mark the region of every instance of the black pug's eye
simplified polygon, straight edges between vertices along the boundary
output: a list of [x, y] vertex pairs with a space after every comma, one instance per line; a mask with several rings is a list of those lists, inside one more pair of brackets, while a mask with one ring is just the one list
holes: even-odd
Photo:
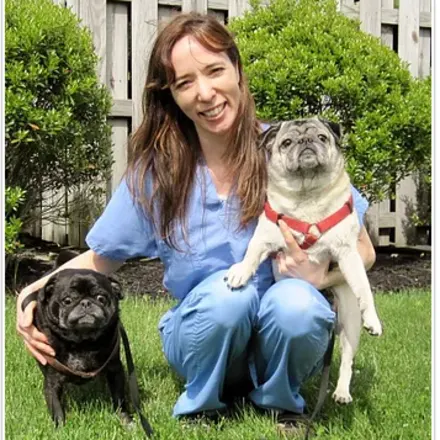
[[292, 140], [290, 139], [286, 139], [284, 140], [283, 140], [281, 144], [281, 148], [285, 148], [291, 145], [292, 144]]
[[72, 303], [72, 299], [69, 297], [65, 297], [62, 301], [63, 305], [66, 306], [70, 305]]
[[105, 296], [103, 295], [99, 295], [96, 297], [98, 302], [102, 304], [106, 304], [107, 300]]
[[327, 136], [323, 135], [324, 134], [319, 134], [318, 137], [322, 142], [326, 142], [328, 140]]

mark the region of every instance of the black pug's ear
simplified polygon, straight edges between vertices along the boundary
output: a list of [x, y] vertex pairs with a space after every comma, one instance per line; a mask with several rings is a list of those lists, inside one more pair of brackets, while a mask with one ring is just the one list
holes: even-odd
[[340, 144], [340, 142], [342, 134], [342, 129], [340, 124], [322, 118], [318, 118], [320, 122], [322, 122], [331, 132], [334, 136], [338, 145]]
[[122, 287], [120, 283], [115, 276], [108, 276], [108, 278], [111, 284], [112, 290], [112, 292], [116, 295], [119, 300], [122, 300], [124, 297], [122, 290]]
[[58, 279], [58, 273], [57, 273], [53, 275], [52, 275], [46, 283], [45, 286], [40, 289], [38, 293], [38, 302], [42, 304], [48, 303], [48, 302], [54, 291], [55, 284], [57, 283]]
[[272, 125], [267, 129], [267, 130], [260, 135], [258, 142], [258, 149], [262, 148], [269, 152], [270, 152], [272, 148], [277, 135], [281, 127], [281, 123], [277, 123]]

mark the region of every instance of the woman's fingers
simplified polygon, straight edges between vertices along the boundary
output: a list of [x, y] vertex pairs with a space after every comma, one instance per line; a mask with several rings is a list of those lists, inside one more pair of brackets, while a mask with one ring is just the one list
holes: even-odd
[[48, 343], [48, 338], [33, 325], [33, 321], [36, 305], [36, 300], [29, 303], [24, 311], [22, 311], [21, 306], [23, 299], [28, 295], [22, 293], [17, 300], [17, 314], [16, 329], [19, 335], [23, 338], [26, 348], [41, 364], [45, 365], [47, 362], [46, 356], [54, 356], [55, 354], [53, 349]]
[[29, 303], [24, 311], [21, 310], [21, 305], [22, 301], [21, 301], [17, 304], [20, 323], [21, 327], [26, 328], [32, 325], [33, 321], [34, 311], [36, 307], [37, 303], [36, 301], [33, 301]]
[[279, 273], [283, 275], [287, 275], [288, 273], [287, 267], [286, 264], [286, 258], [284, 252], [278, 252], [276, 256], [277, 263], [278, 265], [278, 269]]
[[47, 361], [45, 357], [36, 350], [26, 341], [25, 342], [25, 346], [28, 351], [40, 364], [45, 365], [47, 364]]
[[34, 326], [30, 326], [29, 328], [23, 329], [19, 327], [17, 329], [19, 333], [23, 337], [24, 341], [29, 347], [39, 351], [44, 355], [54, 356], [55, 355], [54, 351], [50, 345], [48, 345], [48, 341], [46, 336], [42, 333]]
[[284, 238], [291, 257], [294, 259], [297, 264], [299, 264], [307, 260], [308, 258], [307, 254], [300, 248], [296, 240], [291, 232], [289, 228], [284, 221], [280, 220], [279, 225], [280, 230]]

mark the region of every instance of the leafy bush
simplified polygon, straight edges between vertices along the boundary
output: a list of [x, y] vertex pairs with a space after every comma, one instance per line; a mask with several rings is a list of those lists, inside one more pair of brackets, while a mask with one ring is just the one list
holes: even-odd
[[23, 203], [25, 194], [24, 191], [17, 187], [13, 188], [7, 187], [5, 191], [5, 254], [10, 255], [15, 254], [21, 247], [18, 236], [22, 226], [22, 221], [17, 216], [18, 206]]
[[26, 199], [20, 210], [20, 216], [25, 220], [33, 208], [41, 206], [41, 196], [44, 191], [66, 187], [72, 190], [85, 182], [98, 182], [107, 178], [111, 165], [111, 130], [105, 119], [111, 110], [111, 98], [106, 88], [100, 84], [96, 74], [98, 58], [95, 53], [90, 32], [80, 25], [78, 18], [68, 9], [54, 4], [49, 0], [6, 0], [5, 60], [5, 103], [6, 151], [5, 172], [7, 186], [23, 188]]
[[379, 39], [362, 32], [357, 21], [348, 18], [337, 12], [334, 0], [275, 0], [266, 7], [260, 7], [254, 0], [253, 10], [232, 21], [230, 28], [235, 33], [260, 118], [270, 120], [285, 120], [319, 114], [342, 124], [345, 132], [346, 155], [348, 170], [355, 185], [363, 189], [371, 201], [379, 200], [394, 189], [396, 183], [416, 169], [429, 167], [431, 150], [430, 79], [424, 81], [413, 79], [407, 68], [393, 51], [381, 44]]

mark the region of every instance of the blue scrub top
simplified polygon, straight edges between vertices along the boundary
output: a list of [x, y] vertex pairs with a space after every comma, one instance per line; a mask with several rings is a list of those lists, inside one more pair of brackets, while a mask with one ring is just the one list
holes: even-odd
[[[187, 231], [186, 243], [178, 227], [176, 237], [180, 252], [168, 246], [156, 233], [151, 222], [134, 202], [125, 181], [121, 183], [113, 195], [104, 212], [91, 229], [86, 238], [87, 245], [99, 255], [115, 260], [123, 261], [137, 257], [159, 257], [164, 265], [164, 286], [175, 298], [183, 299], [189, 291], [214, 272], [225, 269], [242, 260], [257, 223], [257, 219], [250, 222], [245, 228], [239, 229], [239, 199], [232, 195], [226, 200], [220, 199], [205, 163], [197, 165], [196, 176], [191, 194], [188, 210]], [[253, 280], [261, 296], [273, 282], [271, 263], [268, 258], [260, 266]], [[367, 201], [352, 187], [354, 202], [361, 225], [368, 206]], [[151, 186], [151, 182], [147, 182], [147, 188]]]

